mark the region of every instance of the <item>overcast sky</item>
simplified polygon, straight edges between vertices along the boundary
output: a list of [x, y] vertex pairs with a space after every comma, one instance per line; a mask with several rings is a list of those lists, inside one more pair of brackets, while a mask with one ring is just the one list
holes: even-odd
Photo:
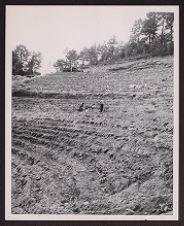
[[102, 43], [114, 35], [117, 37], [118, 41], [122, 41], [127, 42], [129, 38], [131, 29], [135, 20], [139, 18], [144, 18], [147, 12], [152, 11], [168, 11], [168, 7], [164, 6], [159, 6], [155, 7], [151, 6], [7, 6], [6, 17], [7, 25], [6, 27], [8, 32], [10, 48], [14, 49], [19, 44], [23, 44], [30, 50], [40, 51], [42, 53], [44, 60], [44, 64], [52, 63], [58, 59], [64, 57], [64, 51], [66, 48], [80, 50], [84, 47], [89, 47], [95, 43], [97, 44]]

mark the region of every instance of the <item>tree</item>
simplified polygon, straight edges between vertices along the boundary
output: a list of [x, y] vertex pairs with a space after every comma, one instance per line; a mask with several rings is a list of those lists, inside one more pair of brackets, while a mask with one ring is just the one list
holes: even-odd
[[155, 40], [157, 33], [158, 28], [159, 24], [158, 26], [158, 21], [155, 13], [150, 12], [150, 13], [147, 14], [147, 18], [143, 21], [143, 24], [141, 32], [146, 37], [148, 38], [148, 43], [150, 44]]
[[68, 50], [66, 54], [66, 55], [67, 62], [68, 60], [71, 67], [73, 63], [74, 64], [75, 64], [77, 59], [79, 58], [79, 57], [76, 50], [72, 49], [73, 50]]
[[94, 45], [89, 48], [85, 48], [80, 52], [80, 56], [79, 54], [81, 60], [84, 61], [88, 61], [91, 65], [95, 65], [98, 64], [98, 53], [96, 45]]
[[143, 22], [141, 18], [137, 20], [136, 20], [132, 28], [132, 34], [130, 38], [131, 40], [137, 43], [139, 43], [141, 38], [142, 32], [142, 30]]
[[82, 64], [83, 66], [85, 61], [89, 61], [88, 53], [88, 49], [87, 48], [83, 48], [80, 52], [79, 54], [79, 58], [82, 62]]
[[124, 54], [122, 50], [124, 46], [124, 42], [123, 41], [119, 41], [121, 42], [118, 42], [114, 50], [114, 59], [117, 60], [121, 58], [125, 57], [125, 54], [123, 57], [123, 53]]
[[65, 64], [66, 66], [66, 61], [62, 59], [58, 59], [54, 65], [53, 65], [56, 69], [58, 72], [63, 70], [64, 66]]
[[162, 27], [162, 31], [160, 36], [161, 41], [161, 45], [166, 47], [167, 48], [169, 53], [172, 54], [173, 54], [174, 45], [173, 40], [173, 29], [174, 17], [174, 13], [166, 12], [162, 13], [157, 13], [159, 18], [161, 22], [160, 22]]
[[23, 45], [18, 45], [14, 51], [12, 53], [12, 74], [15, 75], [19, 74], [22, 75], [24, 74], [27, 66], [29, 54], [29, 52], [25, 46]]
[[15, 75], [21, 74], [22, 72], [23, 65], [22, 64], [18, 57], [17, 53], [14, 51], [12, 51], [12, 74]]
[[107, 43], [107, 61], [110, 62], [114, 59], [116, 50], [116, 47], [118, 43], [115, 36], [111, 37]]
[[118, 48], [120, 48], [120, 46], [118, 46], [118, 43], [115, 36], [112, 36], [108, 41], [103, 43], [103, 44], [98, 45], [97, 50], [99, 62], [104, 63], [104, 64], [109, 63], [114, 59], [116, 58], [116, 56], [120, 55], [120, 52]]
[[107, 57], [108, 47], [105, 41], [103, 44], [99, 44], [97, 48], [99, 58], [99, 62], [104, 63], [108, 62], [107, 61]]
[[41, 63], [42, 57], [40, 52], [36, 52], [34, 50], [30, 56], [30, 58], [27, 65], [29, 73], [32, 74], [33, 74], [41, 67]]
[[166, 24], [166, 30], [167, 28], [169, 30], [170, 38], [171, 43], [173, 40], [173, 31], [174, 17], [174, 13], [167, 13], [165, 14]]
[[88, 60], [89, 60], [91, 65], [97, 65], [98, 63], [98, 53], [96, 45], [91, 46], [88, 50]]

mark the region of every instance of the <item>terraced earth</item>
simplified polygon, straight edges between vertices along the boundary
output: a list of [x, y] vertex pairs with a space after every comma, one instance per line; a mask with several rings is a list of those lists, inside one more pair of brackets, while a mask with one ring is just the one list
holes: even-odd
[[[138, 215], [172, 213], [173, 203], [172, 163], [173, 159], [173, 108], [173, 57], [168, 58], [158, 58], [94, 68], [87, 72], [55, 74], [36, 78], [23, 79], [16, 76], [13, 81], [12, 142], [12, 213], [59, 214], [109, 214]], [[103, 113], [99, 112], [99, 104], [103, 101], [105, 108]], [[85, 108], [83, 112], [78, 111], [80, 103], [84, 103]]]

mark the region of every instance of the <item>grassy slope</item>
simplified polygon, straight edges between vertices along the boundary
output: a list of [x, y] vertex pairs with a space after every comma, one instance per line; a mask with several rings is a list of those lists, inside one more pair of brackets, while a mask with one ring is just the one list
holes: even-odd
[[[21, 80], [15, 79], [13, 83], [13, 94], [18, 97], [13, 99], [13, 162], [12, 166], [13, 176], [13, 212], [18, 213], [24, 212], [35, 213], [55, 213], [142, 214], [160, 214], [172, 210], [172, 141], [173, 119], [172, 109], [173, 99], [173, 58], [166, 58], [160, 59], [156, 58], [147, 60], [109, 66], [92, 68], [90, 72], [80, 73], [69, 73], [50, 75], [38, 78]], [[78, 105], [82, 102], [89, 106], [96, 106], [81, 113], [77, 112]], [[99, 114], [98, 103], [102, 98], [105, 102], [106, 109], [103, 114]], [[103, 182], [101, 168], [105, 169], [107, 180]], [[33, 98], [23, 98], [24, 94]], [[15, 207], [18, 202], [20, 207]]]

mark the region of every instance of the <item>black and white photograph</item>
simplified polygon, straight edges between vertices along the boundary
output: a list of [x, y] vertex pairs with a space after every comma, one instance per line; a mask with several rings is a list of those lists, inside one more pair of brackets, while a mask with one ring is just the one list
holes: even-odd
[[7, 220], [178, 220], [178, 160], [179, 150], [178, 146], [179, 104], [179, 6], [121, 5], [117, 6], [57, 5], [7, 5], [6, 10], [6, 95], [6, 175], [5, 212]]

